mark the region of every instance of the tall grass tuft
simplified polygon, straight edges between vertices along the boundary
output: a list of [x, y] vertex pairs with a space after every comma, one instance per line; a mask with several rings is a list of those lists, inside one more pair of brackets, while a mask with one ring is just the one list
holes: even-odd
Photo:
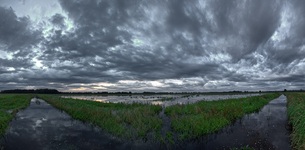
[[13, 119], [14, 115], [16, 114], [18, 110], [22, 109], [28, 106], [30, 102], [30, 99], [34, 96], [30, 95], [12, 94], [1, 94], [0, 97], [0, 135], [3, 135], [8, 126], [9, 122]]
[[303, 150], [305, 149], [305, 93], [286, 93], [286, 94], [288, 101], [288, 109], [287, 109], [289, 120], [292, 126], [292, 132], [291, 136], [292, 140], [292, 145], [294, 149], [298, 149]]

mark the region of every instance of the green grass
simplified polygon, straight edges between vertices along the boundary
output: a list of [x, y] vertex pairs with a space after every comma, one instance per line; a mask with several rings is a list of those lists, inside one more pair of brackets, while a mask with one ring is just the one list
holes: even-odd
[[161, 111], [163, 107], [154, 105], [140, 104], [104, 103], [91, 101], [79, 100], [67, 98], [63, 98], [53, 95], [40, 95], [40, 97], [59, 109], [63, 110], [76, 119], [91, 123], [100, 127], [105, 131], [116, 136], [131, 139], [145, 139], [152, 137], [157, 140], [169, 141], [170, 143], [174, 143], [177, 135], [179, 140], [182, 140], [199, 137], [219, 130], [227, 125], [231, 124], [235, 120], [243, 116], [247, 113], [257, 111], [270, 101], [278, 97], [280, 94], [267, 94], [265, 95], [245, 98], [225, 100], [223, 101], [202, 101], [194, 104], [169, 106], [165, 110], [165, 114], [169, 116], [171, 120], [172, 131], [168, 131], [165, 136], [161, 136], [162, 119], [158, 115]]
[[157, 135], [161, 128], [162, 120], [158, 117], [158, 113], [162, 110], [161, 106], [138, 104], [105, 103], [90, 101], [80, 100], [65, 98], [60, 98], [59, 96], [47, 95], [40, 95], [39, 97], [45, 100], [52, 105], [66, 112], [74, 118], [80, 120], [84, 121], [89, 122], [100, 127], [104, 130], [116, 136], [131, 139], [143, 139], [147, 138], [148, 134]]
[[288, 101], [288, 106], [287, 110], [290, 123], [291, 123], [293, 128], [291, 136], [292, 141], [292, 145], [294, 149], [305, 149], [305, 93], [288, 93], [286, 94]]
[[199, 137], [206, 134], [212, 133], [228, 125], [238, 118], [239, 118], [248, 113], [257, 111], [265, 105], [270, 101], [278, 97], [280, 94], [266, 94], [266, 95], [250, 97], [247, 98], [233, 99], [221, 101], [203, 101], [192, 104], [186, 105], [177, 105], [171, 106], [166, 108], [165, 112], [171, 119], [171, 126], [174, 131], [178, 133], [178, 136], [180, 140]]
[[34, 96], [30, 95], [12, 94], [0, 94], [0, 135], [3, 135], [5, 132], [6, 128], [7, 128], [10, 121], [11, 121], [18, 110], [25, 108], [29, 105], [30, 101], [30, 99]]

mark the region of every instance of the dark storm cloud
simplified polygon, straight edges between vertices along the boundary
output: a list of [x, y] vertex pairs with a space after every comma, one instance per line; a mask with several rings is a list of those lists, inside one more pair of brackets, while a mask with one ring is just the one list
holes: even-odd
[[[268, 40], [277, 28], [279, 24], [281, 6], [273, 1], [252, 1], [241, 4], [237, 1], [224, 1], [208, 1], [207, 7], [213, 13], [210, 22], [207, 18], [207, 12], [199, 7], [193, 2], [186, 1], [179, 3], [172, 1], [167, 2], [161, 1], [148, 2], [138, 1], [103, 1], [99, 2], [93, 1], [60, 1], [63, 7], [75, 22], [77, 29], [73, 36], [68, 35], [63, 37], [56, 33], [53, 35], [59, 39], [54, 39], [50, 42], [60, 41], [49, 45], [56, 47], [60, 47], [65, 51], [74, 51], [77, 53], [71, 55], [82, 57], [85, 55], [90, 56], [99, 55], [122, 70], [137, 74], [145, 73], [149, 74], [155, 71], [161, 73], [169, 68], [169, 74], [173, 73], [175, 78], [188, 74], [197, 76], [196, 72], [207, 73], [213, 70], [209, 69], [205, 70], [205, 64], [201, 65], [201, 68], [195, 69], [197, 65], [196, 62], [184, 67], [185, 63], [180, 63], [181, 59], [189, 58], [193, 55], [205, 56], [207, 49], [201, 45], [210, 43], [200, 43], [201, 38], [205, 36], [204, 30], [216, 38], [232, 38], [237, 40], [236, 43], [231, 44], [225, 50], [232, 56], [233, 60], [239, 60], [245, 55], [255, 50], [261, 44]], [[167, 6], [165, 10], [161, 10], [166, 20], [160, 27], [165, 26], [162, 32], [171, 37], [170, 42], [160, 46], [166, 47], [166, 54], [159, 51], [160, 47], [155, 47], [155, 49], [145, 48], [138, 50], [139, 48], [131, 46], [124, 46], [124, 42], [131, 42], [132, 32], [118, 30], [119, 27], [134, 28], [132, 22], [138, 22], [140, 26], [140, 21], [151, 19], [142, 11], [151, 9], [151, 5], [157, 5], [153, 7]], [[110, 47], [123, 45], [118, 51], [112, 51], [106, 50]], [[191, 42], [182, 35], [186, 31], [192, 39]], [[145, 32], [157, 30], [154, 26], [145, 30], [139, 32]], [[213, 47], [215, 52], [223, 47]], [[177, 46], [181, 47], [181, 52], [177, 51]], [[74, 59], [69, 56], [62, 59]], [[151, 40], [159, 40], [152, 36]], [[89, 36], [91, 32], [94, 36]], [[237, 43], [241, 43], [241, 48]], [[180, 70], [184, 68], [189, 70]], [[152, 20], [153, 22], [159, 20]], [[145, 3], [151, 3], [150, 5]]]
[[[286, 6], [287, 10], [284, 14], [284, 18], [285, 26], [281, 30], [285, 33], [282, 35], [278, 35], [281, 40], [273, 41], [268, 43], [265, 50], [266, 54], [272, 60], [268, 64], [269, 67], [274, 68], [277, 73], [286, 74], [291, 72], [294, 68], [298, 64], [303, 61], [304, 63], [305, 54], [304, 50], [305, 40], [304, 41], [305, 33], [304, 28], [305, 24], [305, 20], [302, 16], [305, 12], [305, 2], [296, 0], [288, 2]], [[293, 79], [293, 74], [292, 77]]]
[[236, 62], [244, 58], [248, 55], [257, 50], [259, 46], [264, 44], [273, 34], [279, 25], [280, 21], [280, 11], [282, 7], [280, 1], [266, 1], [262, 0], [258, 1], [244, 1], [244, 5], [239, 1], [226, 1], [225, 4], [227, 5], [221, 5], [221, 1], [217, 0], [212, 3], [213, 12], [218, 12], [215, 15], [215, 19], [217, 23], [216, 33], [219, 34], [215, 37], [225, 38], [223, 39], [228, 40], [233, 39], [233, 42], [229, 44], [226, 50], [232, 57], [232, 60]]
[[0, 58], [0, 65], [2, 69], [6, 67], [10, 67], [15, 69], [15, 71], [17, 71], [21, 69], [22, 68], [28, 68], [32, 67], [33, 64], [32, 63], [30, 60], [31, 59], [23, 58], [16, 58], [8, 60], [9, 59], [4, 59]]
[[[190, 34], [199, 34], [196, 30], [200, 31], [200, 24], [196, 19], [186, 15], [182, 4], [177, 5], [173, 2], [153, 1], [154, 2], [132, 1], [103, 1], [99, 2], [93, 1], [61, 1], [61, 4], [68, 13], [69, 17], [73, 19], [77, 28], [75, 32], [64, 35], [54, 32], [53, 36], [47, 43], [47, 50], [43, 59], [53, 59], [45, 56], [55, 57], [61, 60], [71, 60], [81, 66], [88, 68], [93, 68], [101, 71], [101, 72], [113, 69], [123, 73], [125, 79], [136, 79], [140, 80], [151, 79], [178, 78], [185, 77], [200, 76], [203, 74], [217, 74], [219, 65], [212, 62], [207, 64], [202, 64], [194, 62], [183, 62], [183, 59], [191, 59], [188, 51], [193, 51], [194, 54], [204, 54], [196, 51], [205, 51], [202, 47], [196, 44], [190, 48], [186, 39], [179, 33], [174, 33], [180, 29], [189, 30], [194, 30]], [[131, 31], [138, 22], [139, 28], [134, 29], [142, 35], [148, 34], [149, 40], [160, 42], [157, 36], [170, 35], [170, 42], [163, 45], [147, 45], [144, 47], [137, 47], [132, 44], [132, 38], [135, 34]], [[158, 26], [166, 26], [161, 32], [151, 33], [150, 31], [161, 30], [154, 24], [159, 20], [151, 20], [148, 15], [149, 9], [161, 7], [163, 2], [168, 10], [162, 12], [166, 16], [164, 24]], [[98, 63], [94, 60], [95, 55], [103, 58], [104, 64]], [[82, 62], [78, 63], [78, 56], [86, 59]], [[88, 66], [89, 62], [97, 64], [95, 67]], [[178, 52], [177, 46], [182, 48], [182, 52]], [[199, 39], [201, 35], [192, 35]], [[109, 48], [119, 47], [113, 51]], [[167, 50], [161, 50], [161, 46], [165, 47]], [[150, 26], [146, 29], [140, 26]], [[55, 51], [60, 48], [62, 51]], [[176, 44], [171, 42], [176, 40]], [[159, 33], [161, 35], [153, 35]], [[69, 55], [64, 54], [69, 53]]]
[[54, 25], [62, 28], [65, 27], [64, 21], [65, 19], [65, 17], [60, 14], [56, 14], [53, 16], [52, 17], [50, 20], [50, 22]]
[[12, 8], [0, 7], [0, 53], [1, 51], [0, 58], [0, 75], [1, 89], [6, 89], [12, 87], [17, 87], [22, 85], [24, 81], [26, 84], [33, 81], [24, 80], [21, 74], [26, 70], [33, 66], [32, 57], [36, 55], [32, 53], [34, 48], [38, 46], [36, 45], [42, 40], [41, 36], [40, 31], [33, 29], [30, 18], [26, 17], [17, 17]]
[[[29, 55], [22, 60], [26, 62], [25, 71], [15, 69], [16, 77], [22, 76], [24, 83], [33, 81], [51, 83], [60, 88], [64, 82], [67, 89], [76, 87], [84, 84], [98, 86], [97, 82], [117, 83], [117, 89], [139, 88], [147, 86], [154, 88], [147, 81], [159, 81], [163, 89], [184, 90], [188, 88], [201, 90], [199, 88], [207, 89], [232, 90], [232, 88], [248, 90], [263, 87], [267, 89], [273, 86], [277, 89], [290, 82], [305, 82], [300, 77], [304, 75], [305, 41], [305, 19], [301, 17], [305, 12], [305, 2], [298, 0], [269, 0], [241, 1], [237, 0], [173, 1], [154, 0], [148, 1], [135, 0], [58, 0], [64, 12], [55, 14], [39, 26], [44, 32], [43, 39], [40, 38], [40, 32], [31, 29], [30, 17], [17, 17], [11, 9], [0, 8], [0, 17], [4, 25], [0, 27], [0, 40], [4, 45], [6, 51], [19, 51], [14, 56], [20, 57], [16, 64], [10, 64], [3, 59], [2, 66], [13, 67], [22, 62], [21, 55]], [[30, 57], [36, 57], [45, 69], [33, 68], [33, 62], [29, 61]], [[139, 81], [131, 85], [119, 82], [123, 80]], [[31, 53], [30, 49], [36, 45], [40, 52]], [[0, 74], [10, 74], [9, 69], [2, 69]], [[176, 79], [183, 83], [167, 82], [167, 80]]]
[[23, 51], [27, 49], [28, 48], [30, 48], [36, 44], [41, 40], [40, 36], [40, 32], [33, 30], [31, 30], [30, 18], [26, 17], [17, 17], [12, 8], [5, 8], [0, 6], [0, 25], [1, 23], [0, 30], [0, 41], [1, 45], [4, 45], [2, 50], [12, 51], [16, 51], [18, 50]]

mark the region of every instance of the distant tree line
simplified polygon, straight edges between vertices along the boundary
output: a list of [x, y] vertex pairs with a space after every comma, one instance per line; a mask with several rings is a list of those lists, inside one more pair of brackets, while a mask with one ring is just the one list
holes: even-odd
[[12, 90], [4, 90], [0, 92], [3, 93], [23, 93], [21, 94], [25, 93], [29, 93], [40, 94], [59, 94], [60, 92], [58, 90], [54, 89], [14, 89]]

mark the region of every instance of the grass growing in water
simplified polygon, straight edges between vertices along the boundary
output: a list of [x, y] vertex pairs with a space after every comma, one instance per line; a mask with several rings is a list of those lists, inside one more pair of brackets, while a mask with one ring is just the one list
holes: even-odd
[[30, 99], [34, 96], [30, 95], [26, 95], [12, 94], [1, 94], [0, 97], [0, 135], [3, 135], [5, 132], [6, 128], [7, 128], [9, 123], [13, 118], [17, 111], [24, 108], [28, 106], [30, 102]]
[[278, 97], [280, 94], [266, 94], [266, 95], [250, 97], [237, 99], [233, 99], [221, 101], [202, 101], [197, 103], [186, 105], [177, 105], [171, 106], [166, 108], [165, 113], [170, 117], [172, 122], [171, 125], [174, 131], [178, 133], [180, 139], [182, 140], [192, 138], [200, 137], [200, 136], [214, 132], [222, 128], [238, 118], [242, 117], [244, 114], [253, 112], [258, 110], [268, 103], [270, 101]]
[[176, 100], [172, 97], [168, 97], [164, 98], [155, 100], [152, 101], [171, 101]]
[[293, 127], [292, 136], [291, 134], [292, 141], [292, 145], [294, 149], [305, 149], [305, 105], [305, 93], [288, 93], [286, 94], [288, 101], [288, 107], [287, 109], [289, 120]]
[[106, 131], [117, 136], [131, 139], [146, 138], [149, 133], [150, 133], [156, 136], [161, 128], [162, 120], [158, 117], [158, 113], [162, 110], [161, 106], [138, 104], [104, 103], [91, 101], [79, 100], [66, 98], [62, 98], [57, 96], [49, 95], [40, 95], [40, 97], [45, 100], [52, 105], [66, 112], [74, 118], [92, 123], [100, 127]]

